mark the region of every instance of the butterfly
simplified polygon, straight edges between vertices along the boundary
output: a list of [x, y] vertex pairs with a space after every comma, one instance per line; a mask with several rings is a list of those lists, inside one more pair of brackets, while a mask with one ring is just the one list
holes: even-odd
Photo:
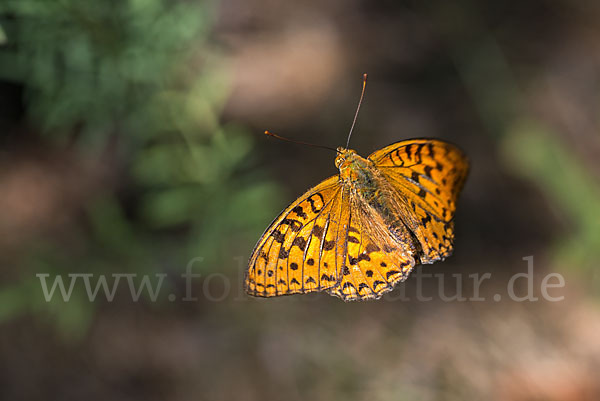
[[[345, 301], [375, 299], [392, 290], [397, 283], [405, 280], [417, 264], [430, 264], [450, 256], [453, 250], [454, 220], [457, 199], [468, 173], [469, 163], [464, 153], [454, 145], [438, 139], [410, 139], [391, 144], [363, 158], [347, 146], [337, 148], [336, 166], [340, 174], [328, 178], [306, 192], [285, 209], [268, 227], [254, 248], [246, 273], [245, 288], [249, 296], [268, 297], [324, 291]], [[359, 108], [363, 98], [366, 80], [365, 74]], [[356, 121], [357, 111], [351, 130]]]

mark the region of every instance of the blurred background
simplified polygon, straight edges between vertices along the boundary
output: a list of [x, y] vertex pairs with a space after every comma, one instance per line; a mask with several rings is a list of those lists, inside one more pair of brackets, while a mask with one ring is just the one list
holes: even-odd
[[[598, 259], [600, 254], [600, 5], [596, 0], [467, 1], [447, 2], [341, 0], [285, 2], [266, 0], [60, 0], [11, 0], [0, 3], [0, 398], [8, 400], [270, 400], [600, 400], [600, 327]], [[350, 146], [364, 156], [390, 143], [414, 137], [437, 137], [457, 143], [471, 158], [471, 172], [459, 202], [455, 254], [445, 262], [423, 267], [382, 301], [346, 304], [323, 293], [264, 300], [245, 297], [241, 285], [247, 260], [258, 237], [282, 208], [311, 186], [336, 172], [331, 152], [279, 142], [261, 134], [266, 129], [294, 139], [334, 146], [343, 145], [357, 104], [363, 72], [370, 73], [366, 96]], [[102, 274], [111, 283], [115, 274], [147, 275], [154, 286], [164, 277], [159, 295], [144, 291], [137, 302], [123, 280], [112, 300], [100, 295], [91, 302], [82, 281], [74, 285], [68, 300], [44, 296], [42, 281], [62, 277], [69, 288], [69, 274], [91, 274], [93, 287]], [[510, 276], [528, 271], [527, 256], [534, 256], [532, 283], [538, 301], [514, 302], [505, 295]], [[541, 297], [540, 284], [550, 272], [563, 275], [566, 285], [549, 293], [565, 299], [555, 303]], [[483, 301], [447, 301], [437, 293], [476, 296], [469, 275], [491, 273], [478, 292]], [[417, 277], [425, 272], [445, 275], [421, 280], [430, 301], [416, 299]], [[181, 276], [188, 266], [197, 275], [190, 286]], [[519, 294], [528, 289], [526, 280], [519, 280]], [[183, 301], [189, 289], [198, 300]]]

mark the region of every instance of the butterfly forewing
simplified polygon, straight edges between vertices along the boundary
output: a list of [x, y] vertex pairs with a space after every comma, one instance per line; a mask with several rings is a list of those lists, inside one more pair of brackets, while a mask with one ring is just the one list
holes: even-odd
[[430, 263], [443, 259], [451, 254], [454, 235], [453, 219], [456, 209], [457, 198], [468, 172], [468, 162], [463, 152], [451, 144], [442, 141], [430, 139], [418, 139], [395, 143], [373, 153], [369, 157], [388, 182], [397, 189], [401, 197], [405, 198], [405, 209], [401, 213], [404, 220], [420, 242], [423, 253], [420, 263]]
[[348, 218], [348, 207], [343, 205], [343, 189], [339, 183], [338, 176], [329, 178], [307, 192], [282, 212], [264, 233], [256, 246], [250, 261], [245, 283], [247, 292], [252, 295], [265, 297], [318, 291], [330, 288], [336, 284], [341, 257], [337, 253], [343, 254], [340, 244], [345, 243], [340, 237], [345, 233], [341, 223]]

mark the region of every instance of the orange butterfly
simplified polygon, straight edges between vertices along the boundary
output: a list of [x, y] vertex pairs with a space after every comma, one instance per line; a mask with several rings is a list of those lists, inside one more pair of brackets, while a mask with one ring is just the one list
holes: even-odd
[[[373, 153], [365, 159], [349, 148], [338, 148], [335, 163], [340, 173], [325, 180], [309, 190], [290, 205], [271, 223], [254, 248], [246, 274], [245, 285], [247, 293], [253, 296], [265, 297], [323, 291], [347, 301], [354, 300], [377, 299], [394, 288], [397, 283], [405, 280], [416, 264], [429, 264], [446, 258], [452, 254], [454, 233], [453, 221], [457, 198], [468, 173], [469, 163], [463, 152], [453, 145], [437, 139], [413, 139], [395, 143]], [[363, 98], [366, 81], [365, 73], [362, 92], [357, 113]], [[348, 141], [356, 120], [355, 116]]]

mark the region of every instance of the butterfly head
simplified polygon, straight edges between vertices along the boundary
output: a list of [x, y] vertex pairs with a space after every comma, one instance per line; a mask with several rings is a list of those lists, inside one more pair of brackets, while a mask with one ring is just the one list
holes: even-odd
[[337, 148], [338, 156], [336, 157], [335, 164], [340, 171], [340, 176], [343, 181], [348, 181], [355, 182], [364, 176], [365, 171], [369, 169], [369, 161], [358, 155], [354, 150], [343, 148]]
[[337, 150], [338, 154], [335, 160], [335, 164], [336, 168], [341, 169], [349, 165], [354, 158], [356, 157], [356, 153], [355, 151], [351, 149], [347, 149], [342, 147], [338, 147]]

